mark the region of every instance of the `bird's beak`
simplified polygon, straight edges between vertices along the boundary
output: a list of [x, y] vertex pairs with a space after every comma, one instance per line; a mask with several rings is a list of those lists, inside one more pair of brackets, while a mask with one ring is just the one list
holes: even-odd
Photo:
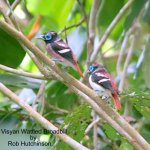
[[41, 35], [36, 36], [35, 38], [39, 39], [43, 39], [44, 41], [44, 35], [41, 34]]

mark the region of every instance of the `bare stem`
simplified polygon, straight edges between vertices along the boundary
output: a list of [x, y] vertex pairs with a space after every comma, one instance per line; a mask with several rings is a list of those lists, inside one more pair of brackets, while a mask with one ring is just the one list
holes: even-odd
[[13, 10], [14, 10], [21, 1], [22, 0], [15, 0], [11, 6], [11, 10], [8, 10], [10, 11], [6, 14], [9, 16], [11, 15], [12, 11]]
[[88, 31], [89, 29], [89, 34], [88, 41], [87, 45], [89, 53], [88, 58], [88, 62], [89, 62], [92, 51], [93, 53], [94, 45], [95, 34], [96, 22], [96, 18], [99, 7], [101, 1], [99, 0], [93, 0], [93, 2], [90, 13], [89, 22], [89, 27]]
[[60, 34], [72, 28], [80, 26], [85, 20], [85, 18], [82, 18], [79, 22], [70, 26], [66, 27], [57, 34]]
[[89, 124], [85, 131], [85, 135], [86, 134], [92, 129], [90, 128], [94, 128], [92, 127], [100, 121], [100, 120], [99, 116], [96, 120], [93, 120], [93, 122]]
[[64, 109], [62, 109], [56, 106], [49, 104], [51, 103], [46, 103], [47, 107], [49, 107], [49, 108], [62, 114], [68, 114], [70, 112]]
[[116, 67], [117, 71], [117, 73], [120, 77], [121, 71], [121, 67], [122, 61], [126, 48], [129, 36], [130, 35], [126, 34], [124, 40], [123, 40], [121, 48], [117, 62], [117, 69]]
[[[98, 150], [98, 143], [97, 130], [97, 123], [95, 123], [93, 127], [93, 138], [94, 150]], [[95, 111], [94, 112], [93, 117], [93, 121], [95, 121], [97, 119], [97, 115]]]
[[135, 40], [136, 36], [134, 35], [132, 40], [132, 44], [128, 52], [127, 57], [125, 62], [123, 71], [121, 75], [121, 80], [119, 86], [119, 88], [118, 88], [121, 93], [123, 90], [125, 79], [126, 74], [128, 65], [129, 65], [130, 60], [132, 56], [132, 54], [136, 44], [136, 38]]

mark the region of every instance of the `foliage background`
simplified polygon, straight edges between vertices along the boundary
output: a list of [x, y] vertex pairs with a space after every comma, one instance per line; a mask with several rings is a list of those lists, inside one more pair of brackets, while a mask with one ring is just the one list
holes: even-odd
[[[133, 36], [136, 36], [136, 41], [130, 61], [127, 67], [126, 77], [123, 91], [121, 94], [121, 101], [124, 108], [120, 113], [120, 114], [133, 117], [131, 123], [149, 143], [150, 141], [150, 94], [149, 90], [150, 86], [150, 81], [149, 77], [150, 73], [149, 65], [150, 51], [149, 52], [150, 46], [149, 28], [150, 22], [150, 0], [135, 0], [129, 9], [117, 24], [100, 51], [97, 58], [97, 62], [103, 63], [116, 79], [119, 85], [122, 76], [116, 72], [116, 66], [122, 44], [127, 32], [134, 27], [136, 28], [129, 37], [129, 40], [126, 44], [126, 51], [124, 52], [122, 64], [120, 64], [122, 69], [125, 63], [132, 40]], [[91, 108], [82, 102], [82, 99], [73, 93], [69, 91], [67, 87], [59, 81], [53, 80], [44, 82], [39, 80], [7, 73], [6, 71], [0, 70], [0, 81], [16, 93], [23, 99], [33, 106], [38, 112], [42, 111], [44, 117], [45, 117], [57, 126], [61, 126], [62, 129], [67, 127], [68, 134], [75, 139], [91, 149], [93, 148], [93, 128], [85, 135], [85, 130], [92, 121], [93, 114]], [[40, 28], [36, 35], [52, 30], [59, 32], [66, 27], [76, 24], [84, 18], [84, 21], [77, 27], [72, 28], [66, 31], [66, 35], [64, 32], [60, 35], [64, 40], [67, 37], [69, 45], [74, 51], [78, 58], [78, 60], [82, 70], [86, 70], [87, 57], [90, 53], [87, 49], [88, 33], [88, 28], [86, 20], [88, 18], [93, 0], [80, 0], [79, 2], [76, 0], [59, 0], [55, 1], [49, 0], [26, 0], [21, 2], [14, 11], [16, 16], [19, 17], [22, 22], [21, 30], [27, 35], [29, 34], [35, 21], [40, 14], [41, 17]], [[38, 73], [39, 71], [17, 41], [2, 30], [0, 28], [0, 64], [34, 73]], [[0, 124], [1, 128], [15, 129], [22, 128], [32, 129], [33, 128], [40, 128], [33, 119], [28, 117], [26, 113], [1, 93], [0, 94]], [[98, 40], [102, 37], [109, 25], [122, 7], [128, 1], [124, 0], [102, 0], [96, 18], [96, 24], [95, 47], [97, 46]], [[112, 149], [127, 150], [131, 150], [134, 148], [110, 126], [104, 120], [100, 119], [97, 126], [98, 148], [108, 150]], [[72, 149], [64, 143], [58, 140], [52, 135], [43, 135], [39, 138], [52, 141], [54, 149]], [[42, 83], [45, 86], [44, 91], [42, 94], [43, 98], [36, 96]], [[40, 41], [34, 38], [31, 40], [36, 44], [40, 44], [40, 48], [44, 51], [44, 44]], [[78, 74], [73, 70], [69, 68], [69, 73], [79, 79]], [[4, 135], [0, 135], [0, 142], [5, 141]], [[43, 103], [42, 98], [45, 104], [43, 110]], [[9, 1], [13, 4], [13, 0]], [[87, 18], [84, 17], [86, 13]], [[22, 137], [24, 138], [28, 139], [28, 137]]]

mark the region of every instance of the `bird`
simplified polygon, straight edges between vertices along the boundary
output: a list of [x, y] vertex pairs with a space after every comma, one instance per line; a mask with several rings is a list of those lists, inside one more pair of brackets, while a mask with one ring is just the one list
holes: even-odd
[[89, 83], [93, 90], [95, 90], [101, 97], [102, 95], [102, 99], [103, 99], [107, 98], [106, 99], [110, 97], [112, 97], [114, 104], [116, 109], [119, 110], [121, 109], [121, 104], [119, 98], [119, 94], [117, 86], [112, 77], [102, 64], [94, 63], [90, 65], [88, 69], [89, 77]]
[[53, 60], [57, 62], [62, 63], [66, 66], [72, 67], [73, 68], [78, 72], [81, 77], [83, 77], [83, 74], [80, 68], [77, 60], [75, 55], [72, 50], [68, 45], [68, 44], [61, 39], [58, 35], [57, 32], [53, 31], [48, 31], [50, 32], [47, 32], [38, 36], [37, 38], [39, 38], [45, 41], [46, 45], [46, 49], [49, 55], [50, 54], [53, 58]]

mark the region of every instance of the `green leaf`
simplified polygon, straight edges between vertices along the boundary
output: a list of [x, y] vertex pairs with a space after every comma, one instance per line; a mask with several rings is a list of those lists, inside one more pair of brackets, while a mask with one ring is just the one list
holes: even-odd
[[75, 1], [73, 0], [72, 1], [68, 0], [59, 0], [59, 2], [55, 0], [51, 1], [52, 0], [27, 0], [27, 7], [30, 12], [35, 15], [39, 15], [38, 14], [49, 17], [49, 22], [52, 23], [54, 23], [51, 21], [57, 21], [58, 25], [58, 26], [63, 27], [64, 27], [67, 21], [67, 19], [71, 10], [73, 6]]
[[146, 23], [150, 24], [150, 1], [148, 1], [146, 7], [145, 12], [143, 18], [143, 19]]
[[135, 105], [135, 108], [149, 121], [150, 121], [150, 108], [149, 107], [145, 107], [140, 105]]
[[105, 132], [108, 137], [109, 138], [114, 141], [119, 140], [120, 136], [121, 137], [117, 131], [112, 127], [108, 124], [104, 124], [103, 127], [105, 131]]
[[141, 135], [143, 136], [146, 141], [150, 143], [150, 125], [148, 124], [144, 124], [146, 125], [143, 125], [140, 131]]
[[101, 6], [101, 8], [98, 15], [98, 26], [101, 26], [107, 28], [105, 27], [109, 27], [108, 26], [117, 14], [122, 7], [124, 3], [124, 0], [112, 0], [106, 1], [108, 0], [103, 0]]
[[[90, 121], [91, 108], [87, 105], [85, 104], [83, 105], [82, 105], [78, 107], [70, 114], [68, 114], [64, 120], [64, 125], [63, 123], [62, 128], [66, 129], [67, 130], [67, 134], [77, 141], [80, 142], [84, 136], [85, 129], [87, 128], [88, 124]], [[69, 150], [70, 149], [69, 146], [62, 142], [59, 142], [58, 146], [57, 144], [57, 149], [62, 148], [66, 150], [67, 149]]]
[[0, 82], [1, 82], [7, 86], [13, 87], [14, 89], [14, 87], [17, 88], [21, 88], [25, 87], [27, 88], [38, 89], [40, 86], [41, 81], [39, 80], [25, 77], [17, 76], [19, 75], [4, 74], [0, 74]]
[[47, 86], [46, 90], [47, 96], [47, 98], [48, 102], [61, 108], [65, 108], [64, 109], [68, 108], [72, 108], [72, 107], [74, 103], [77, 98], [77, 96], [73, 93], [69, 93], [68, 88], [62, 83], [58, 81], [52, 81], [48, 83]]
[[125, 91], [121, 94], [121, 99], [126, 100], [124, 99], [129, 99], [127, 100], [135, 105], [137, 104], [137, 105], [150, 107], [150, 90], [145, 90], [143, 91], [139, 89], [133, 89], [131, 90], [132, 89]]
[[130, 144], [125, 140], [123, 140], [118, 150], [134, 150], [133, 146]]
[[16, 68], [22, 61], [25, 55], [25, 52], [17, 40], [16, 40], [12, 37], [7, 34], [6, 32], [1, 29], [0, 30], [0, 64], [1, 64], [11, 67]]
[[130, 27], [132, 24], [134, 20], [139, 14], [144, 5], [147, 1], [148, 0], [134, 0], [134, 2], [132, 4], [131, 9], [128, 16], [127, 17], [125, 21], [124, 26], [125, 31], [127, 31]]

